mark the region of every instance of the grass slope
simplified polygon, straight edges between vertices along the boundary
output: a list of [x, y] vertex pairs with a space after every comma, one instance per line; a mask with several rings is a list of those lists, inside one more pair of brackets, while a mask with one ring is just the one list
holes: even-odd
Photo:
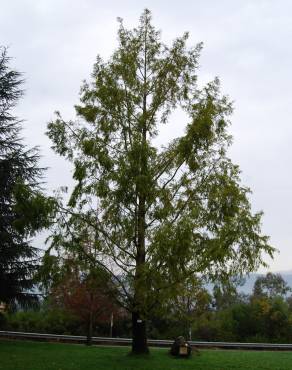
[[219, 370], [240, 369], [259, 370], [263, 369], [280, 370], [287, 370], [292, 369], [292, 352], [225, 351], [221, 350], [205, 350], [201, 351], [199, 356], [194, 355], [191, 359], [175, 359], [169, 356], [166, 349], [151, 349], [151, 355], [140, 358], [127, 355], [130, 348], [118, 347], [87, 347], [83, 345], [60, 344], [18, 341], [6, 341], [2, 340], [0, 343], [0, 369], [3, 370], [182, 370]]

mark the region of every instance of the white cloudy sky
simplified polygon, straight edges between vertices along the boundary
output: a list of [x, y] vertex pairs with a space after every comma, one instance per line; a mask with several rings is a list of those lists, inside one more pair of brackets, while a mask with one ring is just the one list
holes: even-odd
[[[24, 134], [28, 145], [39, 145], [43, 156], [42, 165], [51, 167], [47, 173], [47, 186], [49, 190], [70, 183], [70, 169], [67, 163], [55, 156], [50, 149], [50, 142], [44, 134], [47, 122], [52, 119], [54, 110], [60, 110], [65, 118], [74, 118], [73, 105], [78, 102], [79, 87], [83, 79], [88, 79], [97, 53], [106, 59], [116, 46], [117, 16], [123, 17], [127, 27], [136, 25], [140, 14], [146, 6], [152, 11], [154, 24], [161, 30], [163, 41], [168, 42], [185, 31], [190, 31], [190, 44], [204, 41], [199, 77], [202, 82], [217, 76], [221, 78], [224, 93], [228, 94], [234, 101], [235, 110], [230, 129], [234, 137], [234, 143], [230, 152], [232, 159], [241, 166], [243, 182], [253, 190], [252, 200], [253, 210], [264, 210], [263, 231], [271, 237], [271, 243], [281, 251], [270, 263], [270, 270], [292, 270], [292, 176], [291, 171], [292, 121], [292, 2], [288, 0], [183, 0], [177, 1], [151, 0], [147, 1], [115, 0], [0, 0], [0, 45], [8, 46], [13, 66], [24, 73], [26, 94], [17, 108], [17, 115], [26, 120]], [[173, 122], [170, 129], [164, 131], [164, 140], [180, 131]]]

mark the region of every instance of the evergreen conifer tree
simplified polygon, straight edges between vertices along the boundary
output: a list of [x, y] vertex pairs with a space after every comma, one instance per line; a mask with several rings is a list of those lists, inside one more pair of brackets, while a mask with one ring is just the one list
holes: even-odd
[[23, 94], [21, 87], [23, 82], [21, 74], [10, 68], [6, 48], [0, 48], [0, 301], [10, 304], [19, 304], [24, 305], [36, 300], [36, 296], [32, 293], [33, 277], [39, 262], [38, 250], [32, 246], [28, 239], [37, 231], [48, 225], [48, 215], [52, 206], [52, 200], [45, 197], [40, 188], [43, 170], [38, 167], [39, 153], [37, 148], [27, 149], [20, 135], [22, 121], [13, 115], [12, 111], [16, 104]]

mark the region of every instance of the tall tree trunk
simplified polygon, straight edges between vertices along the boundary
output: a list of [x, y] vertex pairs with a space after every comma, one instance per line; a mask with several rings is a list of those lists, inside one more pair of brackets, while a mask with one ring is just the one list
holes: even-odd
[[140, 314], [137, 312], [133, 312], [132, 315], [132, 353], [137, 354], [147, 354], [149, 353], [148, 344], [147, 346], [146, 326], [146, 321], [141, 319]]
[[147, 175], [148, 170], [147, 157], [147, 74], [147, 23], [144, 38], [144, 82], [142, 122], [141, 130], [140, 165], [140, 181], [137, 194], [139, 202], [138, 204], [137, 225], [137, 239], [136, 248], [137, 246], [135, 278], [134, 290], [134, 304], [132, 314], [132, 333], [133, 337], [132, 346], [132, 352], [135, 354], [143, 354], [150, 353], [147, 344], [146, 327], [146, 323], [144, 315], [141, 315], [141, 309], [145, 307], [145, 301], [146, 281], [144, 271], [146, 256], [145, 243], [146, 235], [146, 202], [147, 184], [141, 185], [141, 178]]
[[[146, 227], [145, 223], [146, 205], [145, 189], [139, 189], [139, 200], [137, 220], [138, 227], [136, 263], [135, 280], [134, 305], [132, 315], [132, 331], [133, 337], [132, 348], [132, 352], [136, 354], [148, 353], [149, 352], [147, 344], [146, 329], [146, 323], [145, 319], [141, 317], [141, 309], [145, 307], [145, 300], [146, 282], [144, 270], [146, 257], [145, 246], [145, 231]], [[145, 175], [147, 168], [147, 163], [145, 156], [146, 130], [143, 128], [143, 136], [141, 162], [141, 174]]]
[[134, 303], [132, 314], [132, 335], [133, 339], [132, 344], [132, 353], [137, 354], [145, 354], [150, 352], [147, 345], [146, 326], [146, 322], [144, 318], [141, 314], [141, 309], [144, 308], [145, 300], [145, 287], [146, 283], [144, 274], [145, 258], [145, 197], [143, 194], [140, 198], [138, 212], [138, 238], [137, 249], [136, 262]]

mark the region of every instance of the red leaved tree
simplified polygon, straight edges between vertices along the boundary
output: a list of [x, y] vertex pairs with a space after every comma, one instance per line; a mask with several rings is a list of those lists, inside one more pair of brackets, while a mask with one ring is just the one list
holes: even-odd
[[116, 303], [114, 298], [115, 290], [113, 285], [109, 279], [108, 275], [103, 271], [99, 269], [93, 269], [88, 272], [82, 272], [76, 267], [68, 272], [64, 276], [52, 289], [51, 293], [54, 303], [62, 307], [79, 318], [86, 327], [87, 341], [88, 346], [92, 344], [93, 327], [98, 323], [108, 322], [112, 328], [112, 318], [118, 316], [120, 314], [120, 310]]

